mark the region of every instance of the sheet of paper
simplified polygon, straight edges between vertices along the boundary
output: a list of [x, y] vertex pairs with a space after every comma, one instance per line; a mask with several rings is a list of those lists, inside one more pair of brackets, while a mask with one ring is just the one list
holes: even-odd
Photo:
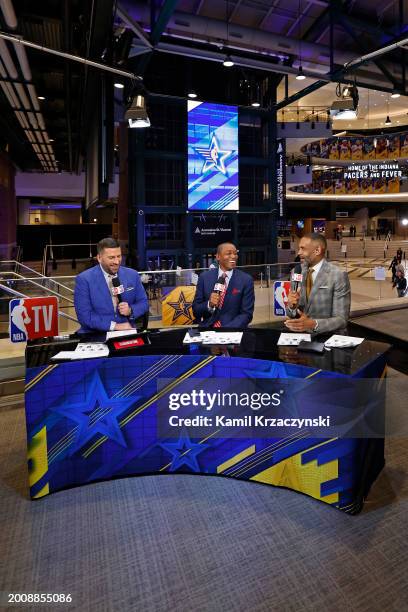
[[106, 340], [108, 340], [114, 338], [119, 338], [124, 336], [133, 335], [134, 335], [138, 333], [136, 329], [135, 329], [130, 330], [112, 331], [108, 331], [106, 335]]
[[183, 339], [183, 344], [202, 343], [203, 340], [201, 336], [202, 335], [191, 337], [188, 332]]
[[216, 344], [216, 345], [223, 344], [240, 344], [242, 338], [243, 332], [222, 332], [208, 331], [204, 331], [200, 334], [202, 338], [202, 343], [207, 345]]
[[311, 341], [311, 335], [306, 333], [281, 333], [277, 343], [278, 346], [298, 346], [301, 341]]
[[62, 351], [51, 357], [51, 360], [73, 359], [77, 358], [75, 356], [75, 351]]
[[355, 337], [340, 335], [332, 335], [325, 343], [325, 347], [330, 348], [344, 348], [355, 347], [363, 342], [364, 338]]
[[104, 357], [109, 355], [109, 348], [105, 344], [101, 343], [79, 343], [76, 348], [74, 352], [74, 359], [82, 359], [89, 358]]

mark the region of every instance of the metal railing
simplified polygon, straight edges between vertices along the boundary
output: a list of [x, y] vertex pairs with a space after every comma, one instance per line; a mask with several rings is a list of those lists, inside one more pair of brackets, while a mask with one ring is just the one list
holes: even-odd
[[[46, 244], [44, 248], [42, 262], [42, 275], [45, 276], [47, 275], [47, 269], [48, 261], [54, 260], [55, 256], [54, 250], [61, 250], [61, 256], [57, 259], [64, 259], [67, 253], [64, 254], [64, 249], [70, 249], [74, 247], [76, 252], [69, 256], [68, 259], [74, 259], [78, 254], [78, 247], [85, 247], [89, 249], [89, 253], [88, 257], [90, 260], [93, 256], [92, 251], [92, 247], [96, 247], [96, 243], [82, 243], [76, 244], [72, 243], [70, 244]], [[86, 260], [86, 257], [82, 258]]]
[[[0, 282], [0, 289], [11, 295], [15, 297], [29, 298], [30, 296], [27, 295], [13, 289], [7, 286]], [[58, 316], [65, 318], [74, 322], [79, 323], [76, 317], [74, 317], [66, 313], [59, 309], [58, 312]]]

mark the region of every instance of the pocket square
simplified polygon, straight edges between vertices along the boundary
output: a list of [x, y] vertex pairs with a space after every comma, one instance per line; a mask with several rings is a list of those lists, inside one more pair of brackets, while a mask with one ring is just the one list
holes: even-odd
[[232, 295], [236, 295], [240, 293], [240, 290], [236, 288], [233, 288], [232, 291]]

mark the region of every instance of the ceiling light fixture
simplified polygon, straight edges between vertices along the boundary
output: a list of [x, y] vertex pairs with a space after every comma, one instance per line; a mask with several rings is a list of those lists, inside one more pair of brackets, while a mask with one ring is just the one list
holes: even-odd
[[254, 107], [260, 107], [260, 103], [257, 101], [255, 101], [251, 103], [251, 106]]
[[197, 98], [197, 94], [193, 91], [191, 91], [188, 93], [188, 97], [192, 99], [193, 99]]
[[303, 69], [301, 64], [300, 63], [298, 70], [298, 72], [295, 78], [297, 79], [295, 80], [302, 80], [306, 79], [306, 77], [303, 73]]
[[37, 96], [39, 101], [40, 99], [42, 101], [46, 99], [45, 96]]
[[223, 62], [224, 67], [232, 67], [234, 66], [234, 62], [232, 60], [230, 55], [228, 54], [227, 54]]
[[388, 125], [387, 126], [392, 124], [392, 122], [388, 114], [384, 123], [384, 125]]
[[397, 89], [396, 91], [395, 88], [391, 94], [391, 98], [399, 98], [401, 94], [400, 94]]
[[124, 84], [120, 82], [115, 82], [114, 85], [114, 87], [118, 89], [122, 89], [124, 88]]
[[125, 113], [125, 120], [127, 120], [130, 128], [141, 128], [150, 127], [150, 121], [147, 113], [145, 96], [141, 94], [135, 94], [131, 100], [130, 104]]

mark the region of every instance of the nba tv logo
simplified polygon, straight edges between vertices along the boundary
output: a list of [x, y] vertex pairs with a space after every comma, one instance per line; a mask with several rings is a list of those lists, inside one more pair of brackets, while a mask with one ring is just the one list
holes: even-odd
[[10, 338], [11, 342], [23, 342], [34, 339], [58, 335], [58, 299], [55, 297], [41, 297], [37, 298], [26, 298], [12, 299], [9, 304], [9, 322]]

